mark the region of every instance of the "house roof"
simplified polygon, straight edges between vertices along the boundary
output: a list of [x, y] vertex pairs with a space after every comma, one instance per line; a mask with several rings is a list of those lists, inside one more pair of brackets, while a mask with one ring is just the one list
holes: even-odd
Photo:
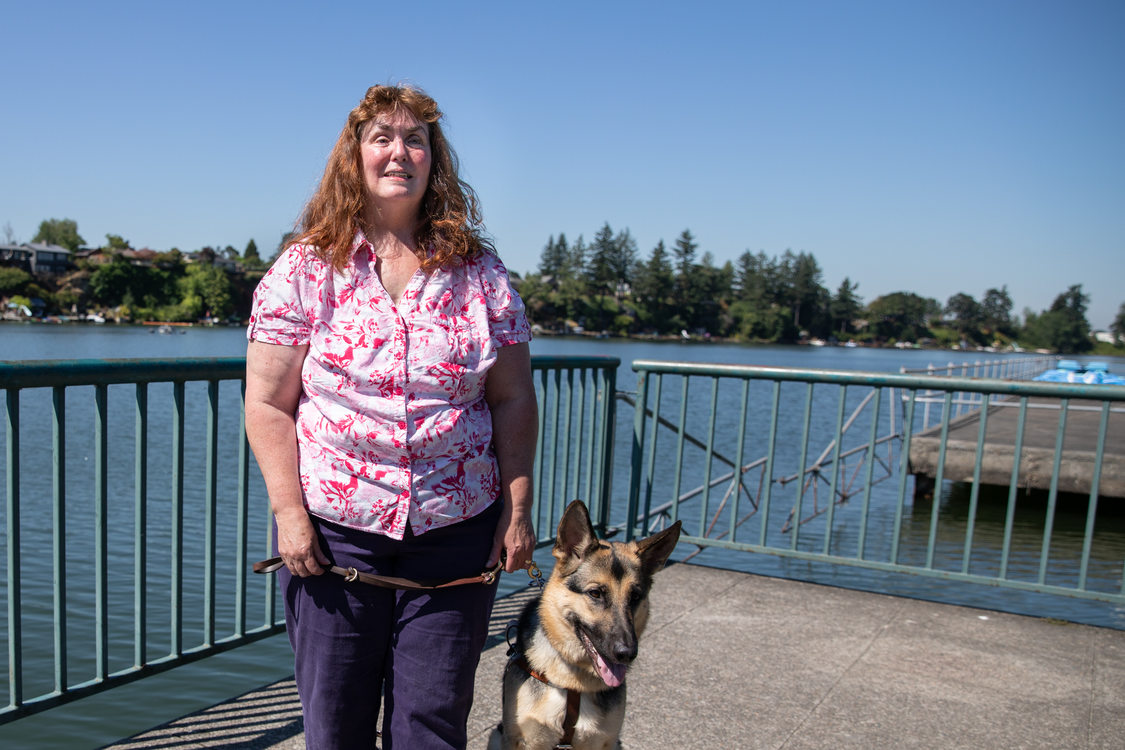
[[36, 243], [32, 242], [25, 246], [38, 252], [48, 252], [61, 253], [69, 255], [71, 251], [64, 247], [47, 243]]

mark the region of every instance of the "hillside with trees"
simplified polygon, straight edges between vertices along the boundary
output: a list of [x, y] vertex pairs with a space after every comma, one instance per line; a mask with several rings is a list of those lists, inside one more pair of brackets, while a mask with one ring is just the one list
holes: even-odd
[[[961, 290], [942, 302], [904, 290], [863, 301], [860, 282], [848, 277], [834, 290], [825, 287], [822, 270], [813, 254], [788, 250], [778, 254], [745, 251], [733, 261], [717, 262], [687, 228], [668, 246], [663, 240], [643, 254], [628, 229], [615, 232], [607, 221], [588, 241], [581, 235], [571, 241], [562, 233], [548, 238], [534, 273], [512, 275], [534, 325], [543, 332], [627, 336], [712, 338], [751, 342], [849, 341], [877, 345], [919, 345], [1043, 349], [1064, 353], [1125, 353], [1125, 302], [1110, 329], [1116, 343], [1094, 343], [1086, 316], [1089, 298], [1078, 284], [1068, 287], [1046, 310], [1015, 315], [1006, 286], [986, 289], [979, 299]], [[73, 219], [51, 219], [43, 221], [33, 241], [61, 246], [72, 252], [72, 270], [60, 275], [43, 275], [0, 261], [0, 298], [6, 307], [24, 306], [45, 315], [68, 316], [95, 312], [113, 321], [136, 322], [244, 321], [248, 316], [254, 287], [268, 266], [251, 239], [241, 253], [232, 246], [203, 248], [189, 253], [134, 248], [122, 235], [108, 234], [101, 248], [87, 248]], [[9, 247], [13, 245], [10, 227], [5, 227]]]

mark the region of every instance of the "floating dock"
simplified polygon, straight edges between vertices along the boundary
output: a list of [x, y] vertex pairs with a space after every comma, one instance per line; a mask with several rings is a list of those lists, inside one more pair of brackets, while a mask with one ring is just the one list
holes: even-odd
[[[1087, 495], [1091, 493], [1101, 416], [1101, 402], [1076, 400], [1069, 401], [1058, 479], [1058, 491]], [[1060, 417], [1060, 403], [1058, 399], [1030, 398], [1026, 412], [1022, 443], [1018, 487], [1047, 490], [1051, 485]], [[1019, 417], [1018, 399], [994, 399], [989, 406], [981, 462], [980, 482], [1007, 487], [1011, 484]], [[978, 409], [949, 421], [943, 479], [970, 483], [974, 476], [982, 411]], [[1109, 414], [1098, 494], [1104, 497], [1125, 498], [1125, 411], [1121, 404], [1114, 404]], [[911, 436], [909, 461], [910, 471], [916, 478], [935, 479], [940, 452], [942, 424]], [[916, 487], [928, 486], [923, 482], [917, 482]]]
[[[965, 748], [1002, 747], [1086, 749], [1120, 747], [1125, 728], [1125, 632], [733, 572], [678, 563], [658, 574], [652, 595], [652, 616], [629, 679], [628, 707], [623, 738], [625, 748], [774, 748], [778, 749]], [[277, 684], [110, 746], [107, 750], [218, 748], [304, 750], [299, 706], [292, 681]], [[500, 714], [500, 678], [507, 655], [501, 632], [531, 593], [521, 593], [497, 601], [490, 644], [478, 670], [475, 706], [470, 719], [469, 750], [484, 750]]]

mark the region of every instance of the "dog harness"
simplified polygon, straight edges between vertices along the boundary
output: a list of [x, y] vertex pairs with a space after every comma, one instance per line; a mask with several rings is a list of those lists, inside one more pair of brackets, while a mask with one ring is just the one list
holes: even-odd
[[516, 653], [512, 655], [511, 661], [533, 678], [544, 684], [559, 690], [566, 690], [566, 708], [562, 725], [563, 733], [561, 741], [554, 746], [554, 750], [572, 750], [572, 744], [575, 730], [579, 715], [581, 694], [579, 691], [554, 685], [541, 673], [533, 669], [527, 661], [525, 655]]

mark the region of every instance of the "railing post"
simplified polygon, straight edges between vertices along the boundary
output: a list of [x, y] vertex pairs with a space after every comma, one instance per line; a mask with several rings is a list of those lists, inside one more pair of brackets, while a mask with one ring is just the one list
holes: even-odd
[[6, 391], [6, 564], [9, 690], [9, 706], [17, 707], [23, 704], [22, 681], [22, 634], [20, 534], [20, 430], [19, 411], [20, 407], [19, 390], [13, 388]]
[[632, 443], [631, 474], [625, 523], [625, 542], [634, 540], [639, 503], [641, 478], [641, 472], [644, 443], [644, 430], [648, 396], [648, 384], [649, 372], [642, 371], [638, 374], [637, 401], [634, 410], [634, 419]]

